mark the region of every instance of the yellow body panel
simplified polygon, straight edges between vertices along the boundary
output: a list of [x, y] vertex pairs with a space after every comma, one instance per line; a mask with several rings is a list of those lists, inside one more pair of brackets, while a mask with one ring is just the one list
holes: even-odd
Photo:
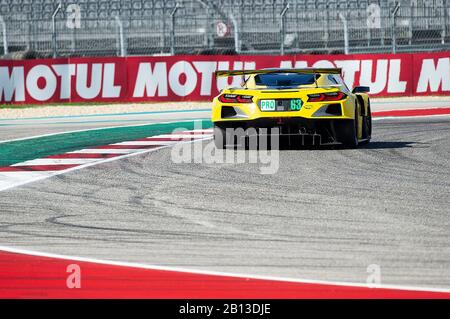
[[[241, 88], [228, 88], [223, 90], [219, 95], [213, 99], [212, 114], [212, 122], [225, 121], [241, 121], [252, 120], [260, 118], [299, 117], [314, 119], [354, 119], [354, 109], [356, 96], [349, 91], [345, 84], [341, 84], [331, 83], [327, 76], [322, 76], [318, 79], [316, 84], [290, 89], [271, 89], [264, 86], [260, 86], [256, 85], [254, 76], [250, 75], [246, 80], [245, 85]], [[285, 111], [281, 112], [269, 111], [261, 111], [258, 105], [259, 101], [265, 99], [292, 99], [299, 98], [303, 100], [303, 105], [300, 111]], [[343, 91], [347, 96], [344, 100], [332, 102], [308, 102], [308, 94], [338, 92]], [[323, 116], [317, 117], [313, 116], [323, 105], [341, 103], [342, 111], [342, 116]], [[253, 103], [223, 103], [218, 100], [218, 97], [223, 94], [249, 95], [253, 96]], [[221, 110], [222, 106], [232, 106], [241, 110], [247, 117], [233, 118], [221, 118]], [[367, 95], [363, 98], [367, 101]]]
[[[265, 93], [266, 89], [262, 90], [250, 89], [226, 89], [221, 94], [228, 94], [249, 95], [253, 96], [253, 103], [223, 103], [218, 100], [218, 97], [214, 98], [212, 110], [212, 122], [225, 121], [241, 121], [252, 120], [260, 118], [298, 117], [317, 119], [334, 119], [338, 118], [345, 119], [354, 119], [354, 113], [355, 97], [350, 95], [344, 100], [333, 102], [307, 102], [308, 98], [306, 95], [321, 92], [336, 92], [340, 89], [327, 89], [319, 90], [315, 89], [300, 89], [293, 91], [284, 90], [274, 93]], [[285, 111], [281, 112], [271, 111], [261, 111], [258, 105], [258, 101], [265, 99], [292, 99], [299, 98], [303, 100], [303, 105], [300, 111]], [[326, 116], [314, 117], [313, 114], [319, 110], [322, 106], [331, 104], [340, 104], [342, 109], [342, 116]], [[243, 118], [221, 118], [221, 112], [222, 106], [232, 106], [239, 109], [249, 117]]]
[[[316, 73], [321, 75], [314, 84], [302, 85], [297, 87], [283, 88], [273, 88], [265, 86], [257, 85], [255, 79], [256, 74], [248, 74], [242, 75], [243, 85], [238, 88], [225, 88], [219, 95], [213, 99], [212, 112], [212, 123], [240, 122], [251, 121], [259, 119], [299, 118], [308, 119], [316, 121], [325, 120], [351, 120], [355, 119], [355, 109], [358, 108], [357, 130], [357, 139], [361, 138], [363, 134], [363, 116], [368, 115], [369, 96], [364, 93], [360, 93], [354, 94], [347, 88], [339, 74], [325, 73]], [[284, 99], [302, 99], [302, 108], [298, 111], [261, 111], [259, 102], [262, 100], [281, 100]], [[331, 93], [334, 92], [343, 92], [346, 96], [343, 100], [336, 101], [308, 102], [308, 94]], [[226, 103], [219, 101], [219, 96], [226, 94], [252, 96], [253, 103]], [[321, 108], [331, 104], [339, 104], [341, 108], [341, 115], [334, 115], [321, 113], [317, 113]], [[222, 108], [226, 106], [232, 106], [239, 115], [231, 117], [222, 117]]]

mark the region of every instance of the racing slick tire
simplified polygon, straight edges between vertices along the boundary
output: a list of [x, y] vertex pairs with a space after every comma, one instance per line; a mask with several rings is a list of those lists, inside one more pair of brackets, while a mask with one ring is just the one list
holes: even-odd
[[345, 147], [350, 148], [356, 148], [358, 145], [357, 129], [358, 125], [358, 117], [359, 117], [357, 105], [355, 105], [355, 116], [353, 120], [343, 120], [335, 121], [335, 128], [336, 140], [340, 143]]
[[372, 119], [370, 106], [370, 102], [369, 101], [368, 110], [368, 115], [363, 117], [363, 138], [364, 140], [360, 142], [360, 145], [365, 145], [369, 143], [371, 139], [372, 131]]
[[237, 145], [235, 139], [235, 135], [233, 134], [234, 130], [232, 129], [228, 129], [225, 127], [221, 127], [216, 125], [215, 124], [213, 133], [214, 137], [214, 141], [216, 148], [221, 149], [225, 149], [228, 147], [227, 146], [235, 148]]
[[226, 137], [226, 130], [220, 127], [215, 125], [214, 128], [213, 133], [214, 139], [214, 143], [217, 149], [225, 149], [227, 140]]
[[234, 149], [243, 150], [257, 149], [258, 140], [256, 135], [256, 143], [251, 143], [246, 131], [243, 130], [241, 131], [230, 128], [222, 127], [214, 124], [214, 129], [213, 133], [215, 146], [219, 149], [225, 149], [229, 147]]

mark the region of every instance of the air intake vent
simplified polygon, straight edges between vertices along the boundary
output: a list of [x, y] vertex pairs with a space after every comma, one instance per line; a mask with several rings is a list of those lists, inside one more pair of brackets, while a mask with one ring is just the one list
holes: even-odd
[[335, 116], [341, 116], [342, 114], [342, 112], [341, 105], [336, 103], [337, 104], [330, 104], [322, 106], [322, 107], [313, 114], [314, 117], [318, 117]]
[[228, 106], [222, 106], [221, 115], [222, 118], [231, 118], [237, 116], [237, 113], [234, 107]]
[[331, 115], [340, 116], [342, 115], [341, 106], [340, 104], [329, 104], [326, 109], [326, 113]]

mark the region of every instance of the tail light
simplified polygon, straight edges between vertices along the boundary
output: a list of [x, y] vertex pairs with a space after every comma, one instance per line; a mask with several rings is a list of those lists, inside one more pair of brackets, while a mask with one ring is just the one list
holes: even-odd
[[253, 101], [253, 96], [247, 95], [238, 95], [237, 100], [240, 103], [252, 103]]
[[223, 103], [252, 103], [253, 101], [253, 96], [247, 95], [226, 94], [225, 94], [219, 96], [219, 101]]
[[308, 102], [313, 102], [332, 101], [338, 101], [346, 98], [348, 96], [342, 92], [332, 92], [330, 93], [325, 93], [309, 94], [308, 97]]

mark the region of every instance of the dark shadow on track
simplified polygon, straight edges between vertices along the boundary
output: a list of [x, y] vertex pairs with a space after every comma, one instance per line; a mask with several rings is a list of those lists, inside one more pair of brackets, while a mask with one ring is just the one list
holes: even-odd
[[[372, 150], [381, 149], [398, 149], [418, 147], [422, 148], [427, 147], [430, 143], [424, 143], [408, 141], [375, 141], [367, 144], [361, 145], [354, 149], [374, 149]], [[306, 145], [290, 145], [286, 143], [281, 143], [279, 147], [280, 151], [305, 150], [349, 150], [353, 148], [348, 148], [343, 145], [339, 144], [322, 145], [318, 146]]]
[[427, 145], [429, 145], [429, 143], [410, 142], [400, 141], [377, 141], [375, 142], [371, 142], [365, 145], [362, 145], [358, 147], [361, 149], [392, 149], [411, 148], [417, 146], [415, 145], [420, 145], [423, 147]]

